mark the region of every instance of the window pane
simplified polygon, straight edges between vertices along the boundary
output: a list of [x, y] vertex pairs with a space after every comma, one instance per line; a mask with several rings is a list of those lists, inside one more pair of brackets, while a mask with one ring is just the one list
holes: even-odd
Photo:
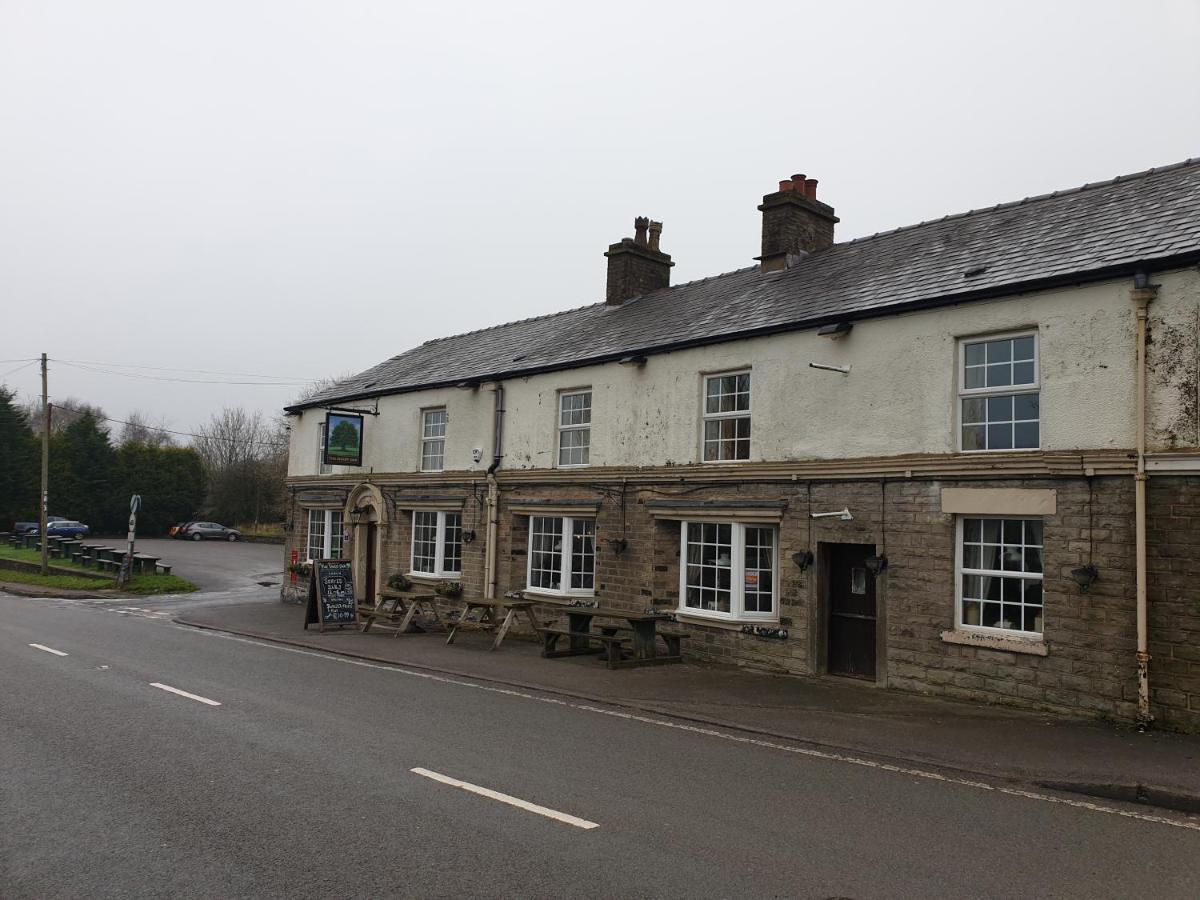
[[1012, 358], [1015, 360], [1027, 360], [1032, 361], [1034, 358], [1034, 350], [1035, 340], [1033, 335], [1014, 339], [1012, 343]]
[[986, 422], [986, 400], [982, 398], [967, 398], [962, 401], [962, 423], [967, 424]]
[[318, 559], [323, 557], [324, 545], [324, 531], [325, 519], [324, 510], [314, 510], [309, 510], [309, 529], [307, 550], [309, 559]]
[[986, 343], [987, 363], [1007, 362], [1012, 359], [1012, 341], [1008, 339], [1001, 339], [1003, 340], [990, 341]]
[[965, 388], [970, 389], [976, 389], [985, 387], [985, 368], [981, 366], [967, 367], [965, 371]]
[[1003, 396], [1001, 397], [992, 397], [987, 399], [987, 422], [1008, 422], [1012, 420], [1013, 402], [1013, 396]]
[[964, 451], [975, 450], [982, 450], [986, 449], [986, 437], [985, 426], [981, 425], [969, 425], [962, 428], [962, 448]]
[[979, 542], [982, 538], [982, 520], [975, 518], [969, 518], [964, 520], [964, 540], [971, 542]]
[[1014, 425], [1014, 449], [1037, 449], [1040, 445], [1040, 430], [1038, 422], [1022, 422]]
[[965, 346], [965, 364], [968, 366], [977, 366], [985, 363], [985, 347], [983, 343], [970, 343]]
[[1039, 393], [1017, 395], [1013, 397], [1013, 419], [1018, 420], [1037, 420], [1039, 416], [1040, 400]]
[[1007, 386], [1012, 384], [1012, 368], [1010, 364], [1005, 363], [996, 365], [988, 365], [986, 368], [986, 383], [988, 387]]
[[457, 574], [461, 572], [462, 537], [461, 515], [456, 513], [446, 513], [444, 530], [442, 574]]
[[1012, 383], [1017, 385], [1034, 383], [1034, 364], [1030, 362], [1018, 363], [1013, 365]]
[[330, 552], [329, 554], [330, 558], [341, 558], [343, 547], [343, 532], [344, 524], [342, 511], [338, 510], [330, 512], [330, 533], [329, 538]]
[[595, 524], [593, 520], [575, 519], [572, 523], [572, 545], [570, 578], [572, 588], [590, 590], [594, 588], [595, 551], [594, 544]]
[[987, 449], [991, 450], [1004, 449], [1012, 449], [1013, 445], [1013, 426], [1010, 424], [1002, 425], [989, 425], [987, 429]]
[[416, 511], [413, 516], [412, 571], [430, 574], [436, 574], [437, 537], [437, 512]]

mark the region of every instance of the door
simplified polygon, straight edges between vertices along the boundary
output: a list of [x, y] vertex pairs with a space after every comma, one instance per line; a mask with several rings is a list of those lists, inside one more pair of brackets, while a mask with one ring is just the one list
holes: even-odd
[[875, 579], [864, 562], [875, 553], [873, 545], [845, 544], [829, 544], [828, 549], [828, 571], [826, 580], [829, 614], [828, 673], [874, 680], [876, 674], [877, 608]]
[[364, 597], [367, 604], [374, 606], [378, 599], [376, 592], [377, 546], [377, 538], [378, 526], [374, 523], [368, 523], [366, 527]]

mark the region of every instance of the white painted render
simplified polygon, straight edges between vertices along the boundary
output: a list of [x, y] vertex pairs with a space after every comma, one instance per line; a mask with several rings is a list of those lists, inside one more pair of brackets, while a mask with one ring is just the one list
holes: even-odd
[[[506, 381], [505, 468], [549, 468], [556, 463], [558, 393], [588, 386], [592, 391], [591, 466], [656, 466], [700, 461], [702, 374], [747, 368], [752, 372], [752, 460], [825, 459], [956, 452], [957, 343], [960, 338], [1036, 329], [1039, 342], [1043, 450], [1124, 449], [1134, 446], [1134, 331], [1128, 279], [873, 319], [856, 323], [850, 335], [835, 341], [807, 330], [653, 355], [640, 367], [612, 363]], [[1198, 378], [1200, 371], [1200, 274], [1191, 269], [1154, 276], [1161, 289], [1150, 310], [1150, 450], [1174, 449], [1200, 445]], [[334, 472], [416, 472], [420, 465], [420, 410], [444, 405], [448, 411], [445, 470], [485, 470], [491, 461], [493, 393], [487, 383], [476, 390], [441, 389], [381, 397], [378, 417], [367, 417], [363, 469]], [[320, 409], [292, 417], [290, 476], [317, 474]], [[809, 368], [809, 362], [851, 367], [848, 375]], [[472, 462], [472, 448], [483, 450], [481, 463]], [[374, 401], [349, 404], [369, 408]]]

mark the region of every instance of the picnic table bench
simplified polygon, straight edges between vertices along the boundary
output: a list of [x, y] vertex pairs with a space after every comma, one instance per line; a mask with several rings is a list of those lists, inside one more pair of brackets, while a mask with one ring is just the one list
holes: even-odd
[[[671, 620], [663, 613], [644, 613], [601, 607], [570, 606], [562, 609], [567, 618], [567, 627], [542, 627], [537, 629], [543, 639], [542, 657], [551, 658], [600, 653], [610, 669], [625, 667], [673, 663], [682, 661], [680, 644], [688, 635], [681, 632], [659, 630], [658, 625]], [[623, 620], [627, 625], [601, 624], [598, 631], [592, 630], [592, 622], [595, 618]], [[660, 653], [656, 642], [661, 637], [668, 652]], [[564, 636], [568, 642], [567, 648], [558, 650], [558, 644]]]
[[374, 625], [381, 627], [394, 629], [393, 637], [404, 633], [419, 632], [424, 630], [414, 622], [415, 616], [423, 610], [435, 620], [438, 625], [444, 627], [436, 603], [437, 597], [435, 593], [430, 593], [384, 589], [379, 592], [380, 599], [375, 606], [367, 605], [360, 610], [364, 617], [360, 630], [364, 634]]
[[[540, 631], [542, 626], [535, 616], [533, 609], [534, 605], [533, 601], [508, 599], [477, 599], [464, 600], [464, 606], [457, 619], [451, 626], [446, 643], [451, 645], [460, 629], [473, 630], [495, 631], [495, 637], [490, 649], [495, 650], [499, 648], [517, 615], [522, 615], [527, 618], [535, 632]], [[479, 612], [478, 620], [468, 619], [472, 612]], [[498, 619], [500, 612], [504, 613], [503, 620]]]

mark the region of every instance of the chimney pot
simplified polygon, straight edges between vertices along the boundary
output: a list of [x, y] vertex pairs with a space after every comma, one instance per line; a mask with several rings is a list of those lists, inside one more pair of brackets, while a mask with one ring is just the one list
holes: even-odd
[[781, 180], [779, 183], [779, 192], [787, 192], [793, 190], [794, 182], [790, 180]]
[[634, 240], [636, 244], [643, 246], [647, 246], [647, 230], [650, 223], [648, 217], [640, 216], [634, 219], [635, 231]]
[[662, 228], [663, 227], [661, 222], [650, 220], [648, 227], [648, 243], [649, 249], [657, 252], [661, 252], [659, 247]]
[[816, 179], [807, 179], [803, 183], [804, 191], [806, 198], [812, 200], [816, 200], [818, 180]]
[[805, 189], [805, 182], [806, 176], [803, 174], [793, 174], [791, 177], [792, 189], [803, 193]]
[[779, 271], [809, 255], [830, 248], [834, 243], [834, 227], [838, 220], [831, 207], [816, 200], [817, 179], [808, 179], [804, 174], [796, 174], [790, 179], [779, 182], [779, 191], [765, 196], [758, 210], [763, 213], [762, 228], [762, 252], [758, 258], [763, 272]]

